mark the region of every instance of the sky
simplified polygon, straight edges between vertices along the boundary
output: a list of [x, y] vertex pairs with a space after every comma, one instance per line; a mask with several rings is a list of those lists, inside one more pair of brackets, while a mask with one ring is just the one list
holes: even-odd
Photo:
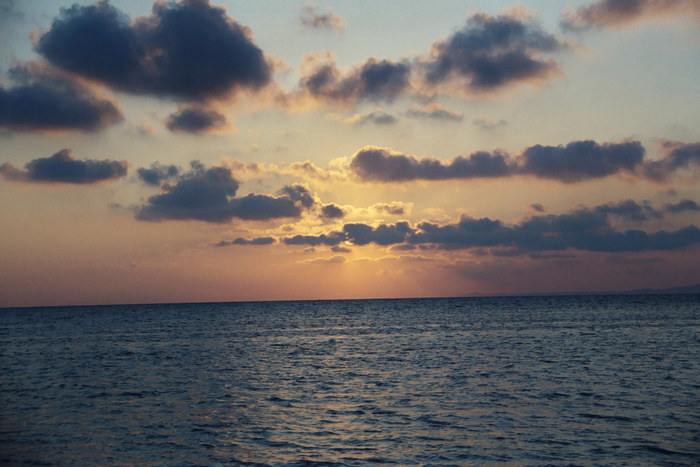
[[700, 283], [700, 0], [365, 1], [219, 0], [75, 2], [30, 0], [0, 1], [0, 307], [128, 303], [460, 296], [667, 288]]

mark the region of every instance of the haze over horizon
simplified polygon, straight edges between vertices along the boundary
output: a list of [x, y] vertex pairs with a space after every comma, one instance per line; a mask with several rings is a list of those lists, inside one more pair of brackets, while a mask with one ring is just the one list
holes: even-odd
[[271, 0], [267, 2], [187, 0], [149, 4], [130, 0], [93, 2], [0, 0], [0, 241], [0, 307], [17, 306], [256, 300], [457, 296], [671, 288], [700, 283], [700, 81], [700, 1], [533, 0], [520, 3], [501, 1], [378, 2], [374, 3]]

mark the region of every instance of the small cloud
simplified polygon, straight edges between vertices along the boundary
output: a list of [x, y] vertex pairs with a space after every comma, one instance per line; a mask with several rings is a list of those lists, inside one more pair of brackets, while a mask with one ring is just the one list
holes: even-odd
[[344, 256], [337, 255], [329, 258], [322, 258], [304, 261], [304, 263], [311, 264], [341, 264], [347, 261]]
[[219, 242], [214, 244], [214, 246], [219, 247], [229, 246], [234, 245], [244, 246], [248, 245], [261, 246], [270, 245], [276, 243], [276, 240], [272, 237], [259, 237], [251, 239], [247, 239], [240, 237], [230, 241], [225, 241], [223, 240]]
[[330, 9], [326, 9], [326, 12], [321, 13], [316, 5], [309, 1], [302, 9], [301, 23], [305, 26], [316, 29], [328, 29], [340, 34], [344, 33], [345, 29], [345, 23], [341, 16], [335, 13]]
[[334, 204], [327, 204], [322, 207], [321, 212], [321, 217], [328, 219], [340, 219], [345, 216], [345, 212], [341, 208]]
[[365, 114], [357, 114], [352, 117], [345, 119], [344, 122], [349, 124], [362, 125], [370, 123], [377, 125], [392, 125], [397, 123], [398, 119], [392, 115], [387, 113], [383, 109], [379, 108], [372, 112]]
[[447, 109], [439, 103], [431, 103], [422, 107], [416, 104], [412, 104], [410, 108], [406, 113], [407, 116], [413, 118], [420, 118], [433, 119], [443, 121], [462, 121], [464, 116], [461, 113]]
[[480, 129], [485, 131], [489, 131], [494, 130], [507, 125], [506, 121], [502, 119], [496, 120], [490, 120], [485, 117], [480, 115], [478, 116], [472, 121], [473, 125]]
[[590, 4], [581, 7], [575, 10], [571, 9], [566, 10], [562, 16], [561, 25], [564, 30], [579, 31], [594, 28], [620, 27], [647, 19], [673, 15], [681, 15], [694, 17], [700, 20], [700, 3], [695, 0], [597, 0]]
[[338, 253], [350, 253], [353, 251], [349, 248], [338, 245], [331, 247], [331, 251]]
[[151, 168], [141, 168], [137, 169], [137, 176], [145, 183], [152, 186], [159, 186], [164, 181], [173, 179], [179, 175], [182, 169], [174, 165], [164, 165], [156, 162], [151, 165]]
[[120, 178], [126, 175], [128, 165], [127, 161], [101, 160], [88, 159], [82, 160], [73, 159], [71, 149], [64, 149], [47, 158], [36, 158], [25, 165], [25, 170], [18, 169], [8, 162], [0, 166], [0, 172], [9, 180], [29, 182], [84, 184], [90, 184]]
[[545, 212], [545, 209], [543, 205], [539, 203], [532, 203], [534, 204], [530, 204], [529, 207], [536, 212], [542, 213]]
[[228, 122], [225, 116], [214, 110], [196, 106], [181, 107], [169, 116], [165, 123], [166, 126], [170, 131], [180, 133], [203, 134], [219, 133], [232, 130], [233, 126]]

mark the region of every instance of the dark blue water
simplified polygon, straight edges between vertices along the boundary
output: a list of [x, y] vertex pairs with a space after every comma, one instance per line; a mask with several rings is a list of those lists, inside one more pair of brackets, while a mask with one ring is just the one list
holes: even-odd
[[700, 296], [605, 296], [343, 301], [116, 306], [0, 310], [0, 462], [15, 464], [132, 465], [339, 464], [463, 465], [510, 464], [700, 465]]

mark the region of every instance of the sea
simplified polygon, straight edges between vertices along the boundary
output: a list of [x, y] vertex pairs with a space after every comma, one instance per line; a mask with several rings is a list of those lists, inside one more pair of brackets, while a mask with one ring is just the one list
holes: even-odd
[[700, 465], [700, 295], [585, 295], [563, 296], [167, 304], [0, 309], [0, 463], [8, 465], [269, 465], [274, 466], [341, 465]]

